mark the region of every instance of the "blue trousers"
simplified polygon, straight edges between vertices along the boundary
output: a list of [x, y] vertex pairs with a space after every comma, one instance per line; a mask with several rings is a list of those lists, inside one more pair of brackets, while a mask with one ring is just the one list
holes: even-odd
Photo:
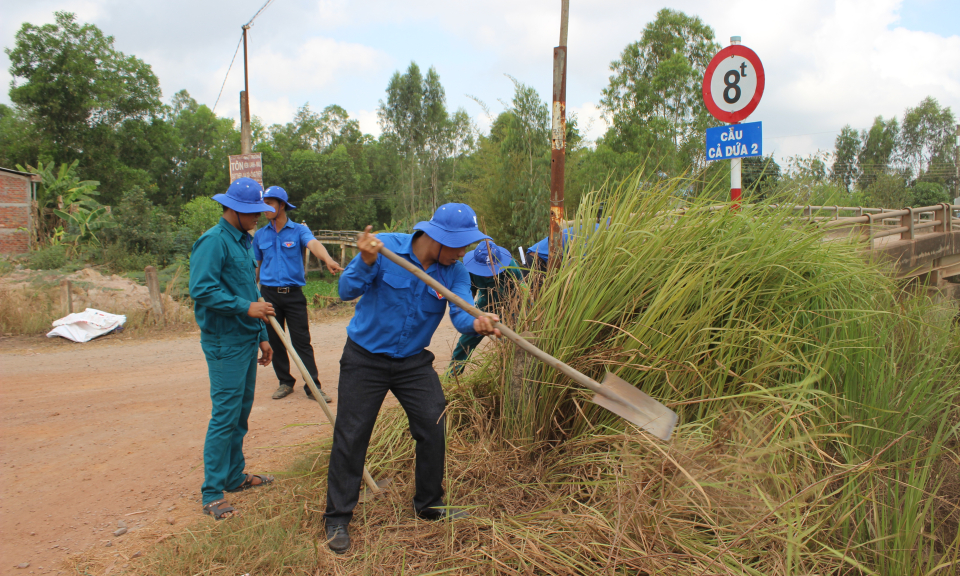
[[248, 419], [254, 398], [258, 351], [259, 347], [257, 341], [241, 346], [221, 346], [202, 342], [201, 346], [208, 365], [212, 410], [204, 446], [204, 482], [202, 486], [202, 503], [205, 505], [223, 498], [224, 490], [238, 487], [245, 479], [244, 470], [243, 439], [248, 430]]

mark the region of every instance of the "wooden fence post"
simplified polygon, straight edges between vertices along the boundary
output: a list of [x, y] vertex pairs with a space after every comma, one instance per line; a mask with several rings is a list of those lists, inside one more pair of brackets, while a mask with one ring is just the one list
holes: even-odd
[[73, 313], [72, 294], [72, 285], [69, 280], [63, 279], [60, 283], [60, 296], [63, 316]]
[[148, 265], [145, 269], [146, 282], [148, 289], [152, 307], [154, 313], [163, 323], [164, 317], [163, 306], [156, 267]]

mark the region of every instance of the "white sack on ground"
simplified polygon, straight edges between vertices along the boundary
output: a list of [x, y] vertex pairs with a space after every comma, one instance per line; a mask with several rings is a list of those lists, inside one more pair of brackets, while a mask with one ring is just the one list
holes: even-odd
[[90, 308], [87, 308], [84, 312], [74, 313], [53, 322], [54, 329], [48, 333], [47, 337], [60, 336], [76, 342], [86, 342], [92, 339], [110, 332], [122, 326], [126, 320], [126, 316], [113, 314]]

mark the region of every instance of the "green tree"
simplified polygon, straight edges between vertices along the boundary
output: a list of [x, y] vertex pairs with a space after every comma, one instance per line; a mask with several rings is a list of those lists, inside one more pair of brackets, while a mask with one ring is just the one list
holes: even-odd
[[233, 119], [219, 118], [205, 105], [198, 104], [185, 89], [175, 95], [166, 121], [174, 128], [175, 154], [172, 159], [172, 168], [163, 184], [163, 203], [175, 210], [192, 199], [198, 197], [208, 197], [226, 190], [229, 185], [228, 154], [240, 152], [239, 131], [235, 128]]
[[[475, 172], [469, 184], [469, 200], [483, 222], [485, 231], [493, 237], [497, 243], [512, 249], [519, 245], [528, 246], [547, 233], [549, 219], [550, 119], [547, 106], [534, 89], [513, 79], [514, 83], [514, 94], [506, 109], [493, 122], [489, 136], [481, 136], [478, 150], [471, 160]], [[573, 132], [571, 140], [578, 141], [580, 136]], [[574, 121], [567, 129], [577, 126]]]
[[880, 173], [876, 175], [871, 184], [863, 191], [867, 205], [874, 207], [893, 209], [903, 208], [910, 204], [912, 199], [911, 191], [907, 188], [905, 178], [899, 174]]
[[223, 210], [222, 205], [210, 198], [204, 197], [197, 197], [188, 202], [181, 211], [179, 219], [179, 224], [181, 228], [187, 228], [195, 240], [200, 237], [203, 233], [217, 224], [222, 216]]
[[936, 99], [928, 96], [915, 107], [907, 109], [904, 114], [898, 142], [898, 158], [912, 173], [917, 178], [944, 182], [948, 174], [953, 174], [953, 144], [955, 119], [950, 107], [941, 107]]
[[39, 162], [48, 163], [52, 161], [49, 145], [44, 143], [32, 122], [21, 107], [10, 107], [0, 103], [0, 166], [15, 166], [19, 164], [31, 164]]
[[851, 187], [858, 179], [857, 166], [857, 161], [861, 148], [860, 134], [848, 125], [844, 126], [836, 139], [830, 175], [831, 180], [836, 184], [843, 187], [849, 191]]
[[898, 140], [899, 130], [899, 125], [895, 117], [884, 122], [882, 116], [877, 116], [871, 128], [861, 132], [861, 140], [863, 144], [857, 157], [858, 185], [861, 189], [866, 189], [877, 180], [878, 175], [883, 173], [889, 169]]
[[921, 181], [914, 184], [909, 191], [908, 201], [908, 205], [917, 208], [931, 206], [946, 202], [952, 202], [951, 196], [945, 187], [938, 183], [934, 182], [925, 182]]
[[602, 91], [601, 107], [612, 125], [602, 141], [618, 152], [633, 152], [656, 161], [662, 170], [672, 174], [703, 166], [705, 161], [702, 143], [706, 128], [720, 124], [709, 114], [703, 103], [701, 84], [707, 65], [721, 47], [713, 41], [715, 32], [695, 16], [689, 16], [680, 11], [664, 8], [658, 12], [656, 20], [645, 27], [640, 40], [627, 46], [619, 58], [611, 63], [610, 85]]
[[767, 199], [776, 188], [781, 176], [781, 168], [772, 156], [752, 157], [742, 159], [741, 172], [741, 183], [743, 190], [749, 191], [757, 203]]
[[[4, 49], [11, 63], [9, 71], [13, 79], [9, 93], [11, 100], [25, 111], [38, 131], [52, 144], [56, 160], [65, 161], [89, 157], [88, 149], [97, 144], [97, 131], [109, 132], [126, 120], [147, 118], [159, 113], [161, 109], [159, 81], [145, 62], [115, 50], [113, 36], [106, 36], [94, 25], [77, 23], [74, 13], [56, 12], [56, 23], [39, 26], [24, 23], [16, 35], [14, 49]], [[81, 165], [91, 165], [83, 159]]]
[[[439, 179], [440, 161], [448, 147], [449, 132], [447, 126], [449, 122], [445, 101], [445, 93], [435, 68], [431, 67], [424, 77], [415, 61], [411, 63], [406, 73], [395, 72], [388, 85], [386, 102], [381, 101], [378, 110], [380, 124], [389, 141], [395, 143], [405, 161], [402, 167], [407, 196], [402, 203], [406, 214], [412, 216], [420, 212], [433, 211], [438, 198], [440, 185]], [[429, 188], [425, 195], [423, 190], [425, 186]]]

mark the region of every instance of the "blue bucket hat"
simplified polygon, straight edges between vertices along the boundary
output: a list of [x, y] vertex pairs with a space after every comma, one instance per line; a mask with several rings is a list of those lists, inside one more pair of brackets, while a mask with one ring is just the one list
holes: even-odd
[[253, 179], [243, 177], [234, 181], [228, 188], [226, 193], [213, 196], [213, 200], [239, 213], [251, 213], [274, 212], [274, 209], [262, 201], [263, 191], [262, 186]]
[[418, 222], [413, 229], [422, 231], [434, 240], [445, 246], [453, 248], [464, 247], [484, 239], [491, 238], [478, 230], [476, 214], [467, 204], [449, 203], [441, 206], [437, 209], [431, 220]]
[[[549, 235], [526, 250], [526, 254], [535, 254], [544, 261], [548, 261], [549, 247]], [[562, 229], [561, 242], [561, 248], [565, 249], [571, 228]]]
[[492, 242], [481, 242], [475, 250], [466, 254], [463, 261], [465, 266], [470, 273], [478, 276], [491, 277], [497, 275], [505, 268], [509, 266], [512, 258], [509, 250], [505, 248], [497, 246]]
[[282, 201], [285, 205], [287, 210], [292, 210], [297, 207], [289, 203], [287, 194], [285, 190], [278, 186], [271, 186], [264, 192], [263, 197], [264, 199], [269, 198], [274, 198]]

